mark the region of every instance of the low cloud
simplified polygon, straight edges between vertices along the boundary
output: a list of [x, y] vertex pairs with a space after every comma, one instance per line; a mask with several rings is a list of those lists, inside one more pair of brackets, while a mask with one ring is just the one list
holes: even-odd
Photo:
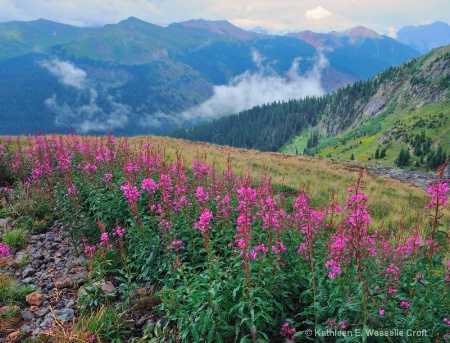
[[232, 79], [228, 85], [213, 86], [213, 95], [203, 103], [178, 114], [169, 114], [161, 112], [140, 115], [139, 125], [144, 128], [152, 128], [158, 130], [176, 127], [180, 128], [219, 118], [226, 115], [235, 114], [258, 105], [280, 101], [303, 98], [307, 96], [320, 96], [326, 93], [321, 84], [321, 78], [323, 69], [328, 66], [328, 60], [320, 51], [312, 68], [305, 74], [301, 75], [298, 68], [303, 61], [299, 58], [294, 60], [290, 69], [282, 76], [278, 75], [271, 67], [271, 63], [266, 63], [266, 58], [254, 50], [253, 55], [253, 61], [257, 67], [257, 72], [248, 71]]
[[225, 115], [237, 113], [255, 106], [276, 101], [302, 98], [306, 96], [322, 96], [325, 92], [321, 84], [321, 74], [324, 68], [328, 65], [328, 61], [322, 53], [318, 55], [314, 65], [311, 70], [304, 75], [300, 75], [299, 70], [299, 65], [302, 61], [298, 58], [294, 60], [290, 69], [284, 77], [278, 75], [269, 67], [263, 67], [262, 63], [264, 59], [259, 53], [255, 52], [253, 56], [253, 60], [258, 67], [258, 72], [252, 73], [248, 71], [236, 77], [227, 85], [214, 86], [213, 91], [213, 95], [203, 103], [180, 114], [183, 121], [198, 120], [211, 120]]
[[102, 103], [106, 110], [98, 105], [99, 95], [92, 81], [90, 82], [85, 71], [66, 61], [55, 60], [42, 62], [41, 65], [50, 71], [53, 75], [59, 79], [62, 84], [77, 88], [80, 98], [87, 98], [81, 95], [87, 95], [88, 101], [83, 104], [69, 104], [65, 102], [59, 102], [56, 94], [44, 101], [45, 105], [55, 114], [55, 125], [62, 127], [73, 127], [80, 133], [86, 134], [95, 131], [104, 133], [109, 129], [123, 128], [127, 124], [132, 111], [130, 106], [115, 101], [113, 97], [109, 95], [104, 96]]
[[45, 61], [40, 64], [49, 71], [53, 75], [58, 78], [61, 83], [65, 85], [80, 89], [86, 88], [85, 87], [87, 75], [86, 71], [78, 68], [69, 62], [65, 61], [61, 61], [57, 59], [50, 61]]

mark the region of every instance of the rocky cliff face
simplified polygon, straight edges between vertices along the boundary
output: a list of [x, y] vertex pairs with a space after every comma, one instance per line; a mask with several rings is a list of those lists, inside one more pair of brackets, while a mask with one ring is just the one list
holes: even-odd
[[348, 94], [332, 104], [324, 114], [317, 128], [323, 137], [336, 136], [349, 128], [355, 128], [384, 112], [389, 107], [392, 112], [398, 104], [412, 108], [418, 108], [430, 103], [443, 101], [449, 96], [450, 72], [450, 45], [410, 61], [400, 67], [390, 68], [377, 76], [362, 87], [366, 87], [367, 91], [360, 92], [358, 96]]

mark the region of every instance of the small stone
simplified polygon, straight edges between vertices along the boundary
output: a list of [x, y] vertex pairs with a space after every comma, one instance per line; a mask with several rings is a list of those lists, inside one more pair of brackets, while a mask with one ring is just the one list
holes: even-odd
[[53, 234], [54, 233], [48, 232], [45, 235], [45, 241], [47, 242], [54, 241], [55, 237]]
[[66, 288], [76, 284], [80, 285], [86, 281], [86, 276], [83, 274], [80, 273], [76, 274], [68, 274], [61, 277], [54, 281], [54, 284], [56, 288]]
[[29, 310], [31, 312], [35, 312], [39, 310], [39, 307], [38, 306], [34, 306], [34, 305], [30, 307]]
[[110, 282], [105, 283], [101, 284], [101, 288], [104, 292], [109, 293], [113, 292], [115, 289], [114, 285]]
[[[73, 309], [63, 308], [65, 309], [57, 310], [53, 311], [53, 315], [55, 316], [56, 320], [61, 321], [65, 321], [69, 322], [72, 321], [75, 315], [75, 313]], [[48, 314], [47, 317], [49, 316]]]
[[32, 331], [33, 330], [33, 326], [31, 325], [24, 325], [20, 328], [20, 332], [24, 333], [28, 333]]
[[75, 304], [74, 301], [71, 300], [67, 302], [65, 306], [66, 308], [70, 308], [74, 307]]
[[48, 290], [52, 290], [55, 286], [53, 283], [49, 283], [47, 284], [46, 284], [45, 288]]
[[22, 273], [22, 277], [25, 278], [30, 277], [28, 276], [33, 276], [35, 273], [35, 269], [31, 267], [28, 267], [24, 269]]
[[32, 312], [28, 311], [24, 311], [23, 313], [22, 311], [22, 316], [24, 320], [29, 321], [33, 320], [35, 317]]
[[35, 315], [39, 317], [43, 317], [49, 313], [49, 311], [48, 307], [42, 307], [40, 310], [36, 311]]
[[59, 250], [62, 255], [64, 255], [68, 253], [69, 252], [69, 248], [65, 247], [61, 248], [59, 249], [61, 250]]
[[51, 328], [54, 321], [54, 318], [49, 314], [39, 326], [44, 329], [49, 329]]
[[36, 235], [33, 237], [37, 240], [35, 241], [41, 241], [45, 240], [46, 236], [45, 234], [38, 234], [40, 235]]
[[32, 284], [34, 280], [32, 277], [28, 277], [22, 280], [23, 285], [24, 284]]
[[42, 262], [38, 260], [34, 260], [31, 265], [32, 265], [33, 268], [38, 269], [41, 267], [42, 263]]
[[26, 296], [26, 300], [29, 304], [33, 305], [40, 306], [45, 299], [44, 295], [40, 292], [36, 291]]

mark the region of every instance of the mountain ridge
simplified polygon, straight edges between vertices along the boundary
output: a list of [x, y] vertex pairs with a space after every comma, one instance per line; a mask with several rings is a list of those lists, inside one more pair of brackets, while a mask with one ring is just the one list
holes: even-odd
[[[104, 132], [108, 124], [114, 133], [126, 135], [156, 133], [197, 124], [206, 119], [193, 115], [186, 121], [179, 115], [207, 101], [217, 89], [229, 89], [243, 80], [258, 77], [262, 80], [272, 77], [287, 84], [311, 72], [317, 60], [318, 50], [303, 40], [291, 37], [248, 33], [225, 21], [195, 20], [163, 27], [131, 17], [118, 23], [92, 28], [80, 28], [44, 20], [0, 24], [0, 90], [2, 94], [0, 116], [3, 122], [14, 126], [2, 126], [0, 133], [24, 133], [42, 129], [59, 132], [70, 128], [81, 129], [81, 133]], [[328, 92], [359, 80], [364, 80], [387, 68], [418, 56], [417, 52], [395, 41], [367, 37], [360, 43], [350, 44], [348, 36], [341, 38], [341, 48], [322, 52], [327, 62], [315, 77], [324, 91]], [[362, 28], [353, 30], [353, 36], [367, 32]], [[65, 82], [67, 77], [74, 78], [75, 82]], [[308, 94], [303, 92], [298, 97]]]

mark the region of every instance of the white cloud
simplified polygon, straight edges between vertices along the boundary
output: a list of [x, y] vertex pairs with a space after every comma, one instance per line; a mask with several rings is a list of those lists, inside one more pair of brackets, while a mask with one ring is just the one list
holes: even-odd
[[184, 120], [200, 119], [207, 120], [211, 120], [229, 114], [233, 114], [266, 103], [270, 103], [274, 101], [302, 98], [306, 96], [319, 96], [324, 94], [325, 92], [321, 85], [321, 74], [323, 70], [328, 64], [326, 57], [320, 53], [312, 69], [305, 75], [299, 75], [299, 65], [302, 61], [299, 59], [294, 60], [291, 68], [284, 77], [277, 75], [269, 67], [262, 67], [263, 57], [258, 53], [254, 51], [254, 61], [259, 67], [259, 72], [253, 73], [248, 71], [236, 77], [227, 85], [214, 86], [212, 97], [207, 100], [203, 103], [184, 112], [179, 116]]
[[60, 61], [57, 59], [50, 61], [45, 61], [40, 64], [51, 72], [50, 73], [57, 77], [62, 84], [70, 86], [79, 89], [83, 89], [85, 86], [87, 74], [84, 70], [78, 68], [69, 62], [65, 61]]
[[323, 19], [332, 15], [333, 14], [329, 11], [320, 6], [317, 7], [309, 10], [308, 9], [305, 13], [306, 17], [310, 19], [318, 20]]
[[116, 102], [112, 96], [106, 96], [104, 103], [108, 108], [108, 112], [98, 105], [98, 92], [93, 85], [89, 81], [86, 72], [69, 62], [56, 60], [46, 61], [41, 63], [50, 73], [59, 79], [62, 84], [76, 88], [80, 94], [87, 94], [89, 99], [88, 103], [82, 104], [77, 104], [59, 103], [55, 94], [50, 98], [46, 99], [44, 103], [51, 111], [55, 113], [55, 125], [63, 127], [73, 127], [82, 134], [96, 131], [104, 133], [109, 129], [123, 128], [127, 124], [132, 111], [130, 106]]

